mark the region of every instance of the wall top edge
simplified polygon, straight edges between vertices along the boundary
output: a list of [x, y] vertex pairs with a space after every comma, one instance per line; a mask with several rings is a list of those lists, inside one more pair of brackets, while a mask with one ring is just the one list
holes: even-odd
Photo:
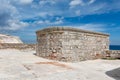
[[103, 35], [106, 36], [111, 36], [109, 34], [105, 33], [97, 32], [85, 30], [77, 28], [67, 27], [50, 27], [42, 29], [41, 29], [35, 32], [37, 33], [35, 34], [45, 32], [45, 33], [49, 32], [60, 31], [68, 31], [81, 32], [93, 34]]

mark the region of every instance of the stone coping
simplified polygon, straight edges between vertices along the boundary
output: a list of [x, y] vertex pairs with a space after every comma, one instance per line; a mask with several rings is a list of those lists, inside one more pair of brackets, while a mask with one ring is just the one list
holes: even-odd
[[101, 35], [108, 36], [110, 35], [106, 33], [96, 32], [90, 31], [81, 29], [69, 27], [50, 27], [36, 31], [36, 35], [38, 33], [50, 32], [59, 31], [68, 31], [81, 32], [88, 33]]
[[20, 49], [18, 50], [27, 49], [31, 49], [35, 50], [36, 46], [36, 44], [28, 44], [16, 43], [0, 43], [0, 49], [9, 49], [7, 48], [14, 49]]

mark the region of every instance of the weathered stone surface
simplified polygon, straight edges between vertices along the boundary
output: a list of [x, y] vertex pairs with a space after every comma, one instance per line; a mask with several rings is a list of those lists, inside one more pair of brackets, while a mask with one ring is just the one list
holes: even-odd
[[36, 44], [24, 44], [12, 43], [13, 44], [7, 43], [4, 43], [0, 44], [0, 49], [15, 49], [24, 50], [22, 49], [26, 50], [24, 49], [30, 49], [35, 50], [36, 46]]
[[94, 32], [83, 30], [72, 28], [56, 27], [52, 28], [49, 28], [37, 31], [37, 42], [38, 40], [36, 51], [37, 49], [37, 55], [42, 57], [57, 60], [64, 61], [68, 61], [72, 62], [84, 60], [93, 59], [102, 57], [102, 56], [106, 50], [109, 50], [109, 35], [107, 34], [100, 33]]
[[34, 55], [32, 54], [36, 52], [33, 50], [29, 50], [23, 51], [12, 49], [0, 49], [0, 80], [119, 80], [120, 78], [120, 60], [100, 60], [102, 59], [94, 60], [89, 60], [84, 62], [70, 63], [55, 61], [50, 60], [46, 59]]
[[120, 60], [120, 50], [108, 50], [110, 51], [106, 51], [106, 56], [104, 57], [107, 57], [110, 58], [108, 57], [113, 58], [119, 58]]

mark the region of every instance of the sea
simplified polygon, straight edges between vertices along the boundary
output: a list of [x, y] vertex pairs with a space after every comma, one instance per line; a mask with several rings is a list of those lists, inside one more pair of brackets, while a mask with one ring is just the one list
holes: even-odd
[[109, 46], [110, 50], [120, 50], [120, 45], [111, 45]]

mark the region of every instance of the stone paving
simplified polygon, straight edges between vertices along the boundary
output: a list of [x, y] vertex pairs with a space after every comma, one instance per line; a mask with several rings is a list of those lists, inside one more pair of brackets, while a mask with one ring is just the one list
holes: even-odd
[[[54, 61], [42, 58], [35, 55], [34, 56], [35, 51], [30, 50], [28, 51], [26, 50], [22, 51], [13, 49], [6, 49], [2, 50], [1, 48], [0, 53], [0, 80], [120, 80], [120, 73], [119, 75], [120, 69], [120, 60], [99, 60], [101, 59], [95, 60], [91, 60], [74, 63], [70, 63]], [[117, 73], [113, 70], [115, 70], [117, 69]], [[110, 73], [112, 73], [113, 76], [112, 77]], [[113, 71], [113, 74], [112, 72]]]

